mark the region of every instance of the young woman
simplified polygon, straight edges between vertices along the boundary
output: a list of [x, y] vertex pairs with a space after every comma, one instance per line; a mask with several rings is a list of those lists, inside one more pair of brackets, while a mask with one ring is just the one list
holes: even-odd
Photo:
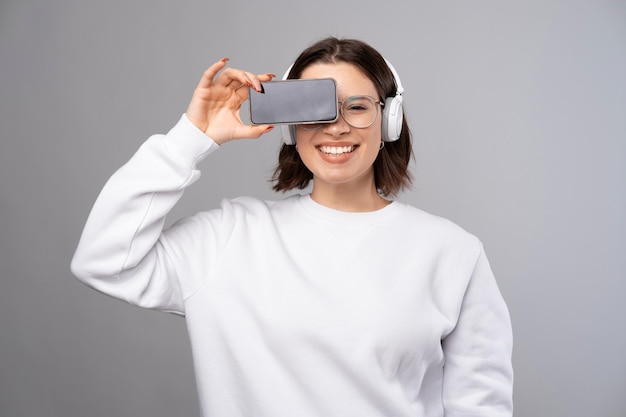
[[361, 41], [329, 38], [312, 45], [299, 56], [291, 70], [289, 78], [335, 78], [342, 115], [333, 123], [295, 126], [287, 130], [274, 178], [276, 190], [304, 189], [312, 181], [312, 192], [269, 202], [247, 197], [223, 201], [220, 208], [196, 214], [163, 231], [164, 218], [187, 187], [199, 177], [198, 162], [230, 140], [256, 138], [271, 130], [273, 126], [247, 126], [240, 122], [239, 109], [247, 97], [246, 85], [260, 91], [260, 83], [272, 80], [273, 74], [258, 75], [227, 67], [227, 58], [215, 63], [204, 74], [182, 119], [168, 134], [152, 136], [106, 184], [91, 213], [71, 266], [76, 276], [95, 289], [138, 306], [185, 315], [189, 331], [201, 405], [205, 416], [252, 417], [512, 416], [511, 330], [509, 316], [479, 240], [450, 222], [391, 199], [411, 182], [407, 169], [412, 151], [408, 124], [401, 118], [401, 84], [395, 72], [379, 53]]

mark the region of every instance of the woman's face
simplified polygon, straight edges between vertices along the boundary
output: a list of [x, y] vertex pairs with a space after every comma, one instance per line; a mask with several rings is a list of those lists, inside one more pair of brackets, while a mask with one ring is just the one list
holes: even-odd
[[[373, 164], [379, 152], [381, 143], [381, 119], [382, 109], [379, 108], [374, 123], [367, 128], [357, 128], [350, 126], [340, 114], [335, 123], [323, 124], [318, 130], [307, 130], [297, 127], [297, 149], [302, 161], [313, 174], [314, 180], [314, 188], [337, 185], [374, 188], [374, 173]], [[351, 64], [341, 62], [332, 64], [317, 63], [305, 68], [301, 75], [301, 79], [332, 78], [337, 82], [338, 99], [341, 103], [348, 97], [360, 95], [370, 96], [378, 100], [379, 96], [373, 82], [357, 67]]]

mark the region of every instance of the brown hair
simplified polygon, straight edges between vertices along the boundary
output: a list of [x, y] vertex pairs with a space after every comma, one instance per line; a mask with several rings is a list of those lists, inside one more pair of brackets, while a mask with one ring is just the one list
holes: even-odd
[[[371, 46], [361, 41], [353, 39], [338, 39], [334, 37], [330, 37], [317, 42], [303, 51], [294, 63], [287, 78], [299, 78], [304, 69], [315, 63], [330, 63], [343, 62], [351, 64], [360, 69], [374, 84], [381, 98], [392, 97], [396, 95], [397, 87], [392, 73], [382, 56]], [[399, 140], [391, 142], [386, 142], [373, 164], [374, 168], [375, 185], [380, 194], [387, 196], [394, 196], [411, 184], [411, 177], [408, 167], [412, 154], [411, 134], [405, 117], [403, 121]], [[301, 160], [295, 146], [283, 144], [279, 154], [278, 164], [272, 178], [274, 191], [287, 191], [295, 188], [304, 189], [314, 176]]]

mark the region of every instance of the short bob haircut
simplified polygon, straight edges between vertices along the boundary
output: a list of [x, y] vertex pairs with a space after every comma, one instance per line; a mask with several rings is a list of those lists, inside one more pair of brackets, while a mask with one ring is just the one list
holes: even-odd
[[[339, 39], [332, 36], [315, 43], [303, 51], [294, 63], [287, 78], [292, 79], [299, 78], [306, 67], [318, 63], [333, 63], [342, 62], [352, 64], [361, 70], [374, 84], [381, 98], [395, 97], [397, 89], [393, 74], [380, 53], [364, 42], [353, 39]], [[392, 142], [386, 142], [373, 164], [374, 168], [375, 185], [379, 194], [386, 197], [395, 196], [404, 189], [409, 187], [411, 183], [411, 176], [408, 167], [412, 154], [411, 134], [405, 117], [399, 139]], [[313, 177], [312, 173], [302, 162], [295, 146], [283, 144], [280, 150], [278, 163], [272, 178], [274, 190], [283, 192], [297, 188], [302, 189], [306, 188]]]

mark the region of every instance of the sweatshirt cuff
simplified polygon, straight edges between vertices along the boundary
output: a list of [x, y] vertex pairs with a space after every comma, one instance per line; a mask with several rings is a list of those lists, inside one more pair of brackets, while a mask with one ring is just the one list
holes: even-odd
[[183, 114], [177, 124], [162, 138], [169, 152], [191, 162], [194, 167], [198, 163], [208, 155], [221, 147], [215, 141], [191, 123], [185, 114]]

